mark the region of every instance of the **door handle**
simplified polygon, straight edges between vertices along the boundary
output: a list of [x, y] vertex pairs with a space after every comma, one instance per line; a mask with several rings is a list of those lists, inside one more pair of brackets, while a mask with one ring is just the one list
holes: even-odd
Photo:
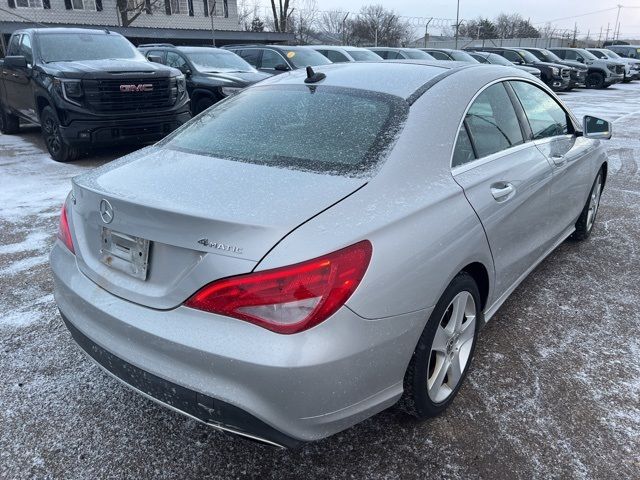
[[492, 185], [490, 189], [492, 195], [495, 200], [499, 202], [504, 201], [509, 199], [515, 191], [515, 187], [511, 183], [505, 182], [500, 182]]
[[556, 166], [561, 166], [565, 164], [566, 162], [566, 157], [563, 155], [551, 155], [551, 158], [553, 162]]

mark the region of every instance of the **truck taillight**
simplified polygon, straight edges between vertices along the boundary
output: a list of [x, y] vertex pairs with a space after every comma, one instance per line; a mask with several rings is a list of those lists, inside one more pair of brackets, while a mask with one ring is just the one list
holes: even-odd
[[58, 229], [57, 236], [71, 252], [75, 254], [70, 228], [68, 221], [67, 214], [66, 204], [64, 204], [61, 211]]
[[247, 321], [281, 334], [291, 334], [307, 330], [329, 318], [342, 306], [354, 292], [364, 276], [370, 261], [372, 252], [371, 243], [366, 240], [318, 258], [293, 265], [219, 280], [204, 287], [187, 300], [185, 306]]

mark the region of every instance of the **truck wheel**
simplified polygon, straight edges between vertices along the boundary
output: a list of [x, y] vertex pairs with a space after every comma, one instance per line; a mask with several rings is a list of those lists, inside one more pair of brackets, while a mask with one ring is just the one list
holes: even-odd
[[585, 82], [587, 88], [591, 88], [600, 89], [604, 88], [605, 84], [605, 79], [603, 74], [599, 72], [592, 72], [587, 75]]
[[3, 134], [15, 134], [19, 132], [19, 119], [14, 115], [10, 114], [5, 111], [1, 103], [0, 105], [0, 132]]
[[60, 132], [60, 124], [57, 115], [51, 107], [47, 106], [43, 110], [40, 116], [42, 133], [48, 150], [52, 159], [59, 162], [70, 162], [76, 160], [79, 155], [79, 150], [75, 147], [69, 145], [63, 138]]

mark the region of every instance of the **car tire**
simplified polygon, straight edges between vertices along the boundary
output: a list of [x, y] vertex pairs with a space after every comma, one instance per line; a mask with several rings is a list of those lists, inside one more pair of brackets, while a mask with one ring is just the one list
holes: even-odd
[[588, 239], [591, 234], [599, 208], [600, 200], [604, 183], [604, 177], [603, 172], [601, 169], [597, 175], [589, 194], [589, 196], [581, 213], [575, 225], [575, 230], [570, 238], [575, 241], [582, 241]]
[[43, 110], [40, 116], [40, 120], [43, 137], [48, 151], [52, 159], [59, 162], [70, 162], [76, 160], [79, 156], [79, 149], [68, 144], [62, 136], [60, 132], [60, 123], [55, 112], [50, 106], [46, 106]]
[[20, 126], [18, 117], [6, 112], [3, 105], [0, 103], [0, 133], [5, 134], [15, 134], [19, 132]]
[[194, 116], [200, 113], [216, 103], [215, 99], [214, 99], [210, 97], [202, 97], [196, 101], [194, 105], [194, 109], [193, 114]]
[[471, 363], [480, 326], [483, 322], [479, 290], [473, 278], [467, 272], [461, 272], [450, 283], [437, 303], [422, 333], [406, 371], [404, 381], [404, 392], [398, 406], [409, 414], [421, 420], [433, 417], [441, 413], [452, 403], [466, 376]]
[[601, 89], [605, 87], [605, 78], [603, 74], [599, 72], [592, 72], [587, 75], [585, 82], [587, 88]]

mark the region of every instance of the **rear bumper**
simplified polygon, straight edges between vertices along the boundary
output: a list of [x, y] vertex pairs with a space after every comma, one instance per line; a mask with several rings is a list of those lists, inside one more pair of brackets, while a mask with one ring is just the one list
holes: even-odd
[[404, 372], [431, 310], [377, 320], [364, 320], [345, 307], [323, 323], [307, 331], [292, 335], [279, 335], [248, 323], [183, 307], [167, 310], [155, 310], [120, 299], [98, 286], [79, 271], [75, 257], [57, 242], [50, 257], [55, 283], [54, 295], [60, 311], [75, 339], [90, 356], [112, 374], [133, 388], [165, 405], [218, 428], [283, 446], [289, 446], [326, 437], [351, 426], [394, 404], [402, 394]]
[[155, 116], [143, 116], [136, 118], [122, 118], [107, 120], [73, 120], [66, 126], [61, 126], [60, 131], [64, 139], [71, 145], [90, 145], [101, 146], [116, 143], [147, 143], [159, 140], [189, 120], [191, 116], [188, 105], [183, 111]]
[[301, 442], [287, 436], [247, 413], [231, 405], [168, 381], [142, 370], [112, 354], [92, 341], [76, 328], [62, 313], [61, 315], [73, 338], [86, 354], [104, 370], [130, 388], [166, 407], [184, 414], [218, 429], [241, 435], [253, 439], [281, 447], [294, 448], [299, 446]]

